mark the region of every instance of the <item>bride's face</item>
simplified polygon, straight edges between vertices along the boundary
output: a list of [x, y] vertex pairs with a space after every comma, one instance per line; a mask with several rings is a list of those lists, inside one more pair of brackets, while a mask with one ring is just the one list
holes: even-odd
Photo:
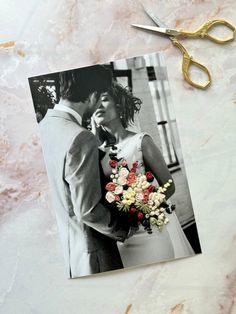
[[98, 107], [93, 116], [96, 124], [101, 125], [105, 125], [112, 121], [116, 119], [119, 119], [119, 115], [113, 98], [106, 92], [101, 94]]

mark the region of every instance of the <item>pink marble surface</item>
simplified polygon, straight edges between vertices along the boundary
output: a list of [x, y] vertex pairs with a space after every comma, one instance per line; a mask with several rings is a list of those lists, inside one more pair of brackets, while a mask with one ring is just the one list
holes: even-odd
[[[159, 313], [207, 313], [221, 314], [236, 313], [236, 268], [235, 196], [236, 170], [235, 109], [236, 99], [235, 85], [236, 79], [236, 42], [223, 46], [200, 40], [186, 40], [185, 45], [199, 61], [209, 66], [213, 76], [213, 85], [206, 91], [193, 90], [182, 80], [180, 65], [181, 59], [179, 51], [172, 47], [167, 39], [131, 29], [130, 23], [151, 23], [142, 10], [141, 3], [149, 7], [171, 27], [194, 28], [209, 18], [225, 18], [236, 25], [236, 3], [232, 0], [196, 1], [126, 1], [122, 0], [48, 1], [25, 0], [0, 3], [0, 23], [1, 41], [16, 40], [17, 44], [15, 48], [0, 51], [0, 179], [0, 245], [2, 256], [0, 263], [0, 313], [8, 314], [13, 313], [124, 313], [128, 304], [133, 304], [128, 313]], [[167, 63], [173, 102], [175, 107], [192, 199], [199, 230], [203, 254], [192, 258], [93, 277], [69, 281], [65, 279], [64, 268], [54, 215], [49, 202], [47, 181], [27, 78], [31, 76], [145, 53], [164, 50]]]

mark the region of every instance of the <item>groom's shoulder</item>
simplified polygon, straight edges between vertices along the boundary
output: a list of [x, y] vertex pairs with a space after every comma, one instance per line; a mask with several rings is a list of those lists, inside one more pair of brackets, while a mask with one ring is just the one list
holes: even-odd
[[71, 144], [71, 146], [75, 146], [79, 145], [79, 146], [83, 145], [90, 146], [96, 146], [96, 139], [92, 132], [82, 127], [79, 128], [81, 129], [77, 129], [77, 130], [74, 134]]

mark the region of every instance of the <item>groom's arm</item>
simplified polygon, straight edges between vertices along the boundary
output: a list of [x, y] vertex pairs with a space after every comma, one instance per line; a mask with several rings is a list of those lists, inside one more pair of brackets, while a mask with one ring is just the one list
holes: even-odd
[[66, 157], [65, 168], [65, 179], [69, 185], [74, 212], [78, 219], [82, 222], [97, 230], [99, 232], [117, 240], [124, 241], [127, 235], [127, 231], [117, 226], [116, 221], [112, 221], [112, 217], [110, 211], [100, 203], [101, 197], [101, 189], [98, 152], [96, 140], [93, 134], [85, 130], [75, 137], [71, 144], [71, 145]]

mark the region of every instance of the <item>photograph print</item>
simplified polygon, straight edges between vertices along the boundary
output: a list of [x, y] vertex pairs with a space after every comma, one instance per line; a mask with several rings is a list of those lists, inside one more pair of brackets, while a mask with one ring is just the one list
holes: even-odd
[[96, 65], [28, 78], [37, 121], [39, 126], [42, 148], [49, 182], [52, 205], [55, 211], [65, 264], [67, 277], [72, 278], [192, 256], [201, 252], [199, 238], [187, 181], [175, 117], [173, 109], [164, 57], [160, 52]]

